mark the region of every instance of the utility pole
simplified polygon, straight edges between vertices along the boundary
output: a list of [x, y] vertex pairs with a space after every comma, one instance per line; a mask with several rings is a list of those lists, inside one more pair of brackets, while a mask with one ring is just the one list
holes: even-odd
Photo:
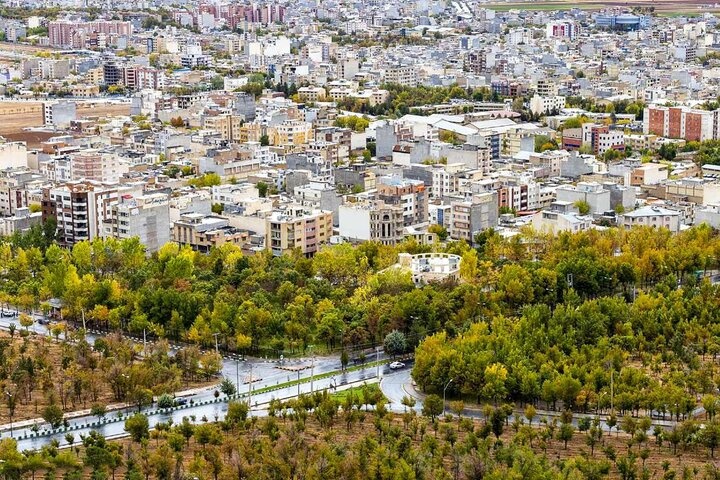
[[443, 391], [443, 416], [445, 416], [446, 412], [446, 391], [447, 389], [453, 381], [452, 377], [447, 383], [444, 388]]
[[314, 367], [315, 357], [314, 354], [312, 358], [311, 369], [311, 395], [314, 391]]
[[376, 361], [377, 371], [376, 376], [379, 380], [380, 378], [380, 372], [381, 374], [379, 359], [380, 347], [376, 347]]
[[[10, 435], [12, 439], [13, 437], [13, 417], [11, 413], [10, 418]], [[12, 396], [14, 395], [7, 391], [5, 393], [9, 398], [9, 402], [15, 402], [15, 398]], [[9, 409], [9, 413], [11, 411], [10, 407]]]
[[239, 358], [236, 358], [236, 389], [239, 395], [240, 391], [239, 374]]
[[146, 338], [146, 329], [143, 329], [143, 356], [145, 357], [147, 354], [146, 347], [147, 343]]
[[250, 374], [248, 392], [248, 405], [251, 410], [252, 407], [252, 388], [253, 378], [252, 373], [253, 365], [254, 364], [250, 363]]
[[611, 370], [611, 382], [610, 386], [611, 390], [611, 413], [614, 413], [614, 370]]

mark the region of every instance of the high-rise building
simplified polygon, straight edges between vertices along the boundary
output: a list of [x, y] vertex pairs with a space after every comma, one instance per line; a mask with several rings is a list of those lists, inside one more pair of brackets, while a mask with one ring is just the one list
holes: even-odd
[[44, 222], [53, 217], [57, 223], [57, 240], [59, 244], [69, 247], [83, 240], [92, 240], [101, 236], [105, 220], [109, 218], [111, 205], [118, 200], [118, 187], [90, 181], [80, 181], [78, 182], [69, 182], [62, 186], [45, 189], [43, 193], [42, 208], [42, 217]]

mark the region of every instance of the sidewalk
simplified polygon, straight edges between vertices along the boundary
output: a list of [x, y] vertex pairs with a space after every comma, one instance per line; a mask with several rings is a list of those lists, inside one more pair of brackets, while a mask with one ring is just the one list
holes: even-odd
[[[29, 428], [35, 425], [41, 425], [47, 423], [42, 417], [25, 420], [0, 425], [0, 432], [4, 432], [13, 429]], [[202, 387], [173, 393], [175, 397], [183, 397], [192, 396], [207, 391], [211, 391], [217, 389], [218, 385]], [[135, 404], [127, 403], [118, 403], [106, 405], [106, 412], [109, 413], [131, 408], [136, 408]], [[91, 409], [84, 409], [65, 413], [63, 418], [68, 420], [91, 415]], [[158, 400], [154, 397], [153, 402]]]

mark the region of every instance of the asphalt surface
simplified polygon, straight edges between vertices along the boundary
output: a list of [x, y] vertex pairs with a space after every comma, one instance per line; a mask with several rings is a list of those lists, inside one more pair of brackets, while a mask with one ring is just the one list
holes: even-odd
[[[57, 441], [60, 447], [70, 446], [65, 437], [67, 433], [73, 433], [75, 442], [80, 442], [80, 435], [86, 435], [94, 429], [107, 438], [117, 438], [127, 436], [124, 430], [124, 420], [119, 420], [119, 413], [125, 418], [138, 410], [133, 408], [106, 414], [106, 423], [101, 423], [97, 417], [89, 415], [68, 420], [69, 427], [50, 432], [50, 427], [46, 424], [39, 425], [40, 431], [34, 434], [32, 427], [25, 427], [13, 430], [12, 435], [17, 439], [19, 450], [37, 449], [53, 440]], [[303, 383], [259, 394], [254, 394], [251, 399], [252, 407], [251, 416], [263, 416], [268, 413], [262, 407], [273, 399], [293, 398], [300, 393], [322, 390], [334, 391], [340, 386], [361, 385], [367, 381], [372, 381], [376, 378], [377, 370], [375, 366]], [[173, 423], [180, 423], [186, 416], [194, 423], [200, 423], [204, 421], [215, 421], [224, 419], [227, 413], [227, 400], [223, 394], [220, 399], [215, 399], [213, 389], [192, 396], [193, 403], [172, 411], [159, 411], [154, 405], [141, 410], [148, 418], [151, 429], [158, 423], [172, 420]], [[393, 371], [384, 365], [380, 376], [401, 376], [403, 372]], [[253, 389], [262, 389], [263, 382], [259, 380]], [[3, 431], [0, 437], [5, 438], [10, 436], [10, 431]]]

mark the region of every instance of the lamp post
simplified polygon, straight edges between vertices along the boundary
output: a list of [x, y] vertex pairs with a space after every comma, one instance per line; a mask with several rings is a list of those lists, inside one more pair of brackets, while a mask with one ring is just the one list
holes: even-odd
[[[14, 409], [14, 407], [9, 409], [10, 419], [10, 435], [12, 439], [13, 437], [13, 417], [12, 412]], [[8, 397], [8, 406], [10, 407], [10, 403], [15, 401], [14, 397], [12, 396], [14, 395], [7, 391], [5, 393]]]
[[452, 377], [447, 383], [444, 388], [443, 391], [443, 416], [445, 416], [446, 412], [446, 391], [447, 389], [453, 381]]
[[315, 356], [314, 354], [312, 358], [311, 369], [311, 395], [314, 391], [314, 368], [315, 360]]
[[214, 336], [215, 342], [215, 348], [216, 354], [219, 354], [218, 340], [218, 336], [221, 334], [218, 332], [211, 334]]

